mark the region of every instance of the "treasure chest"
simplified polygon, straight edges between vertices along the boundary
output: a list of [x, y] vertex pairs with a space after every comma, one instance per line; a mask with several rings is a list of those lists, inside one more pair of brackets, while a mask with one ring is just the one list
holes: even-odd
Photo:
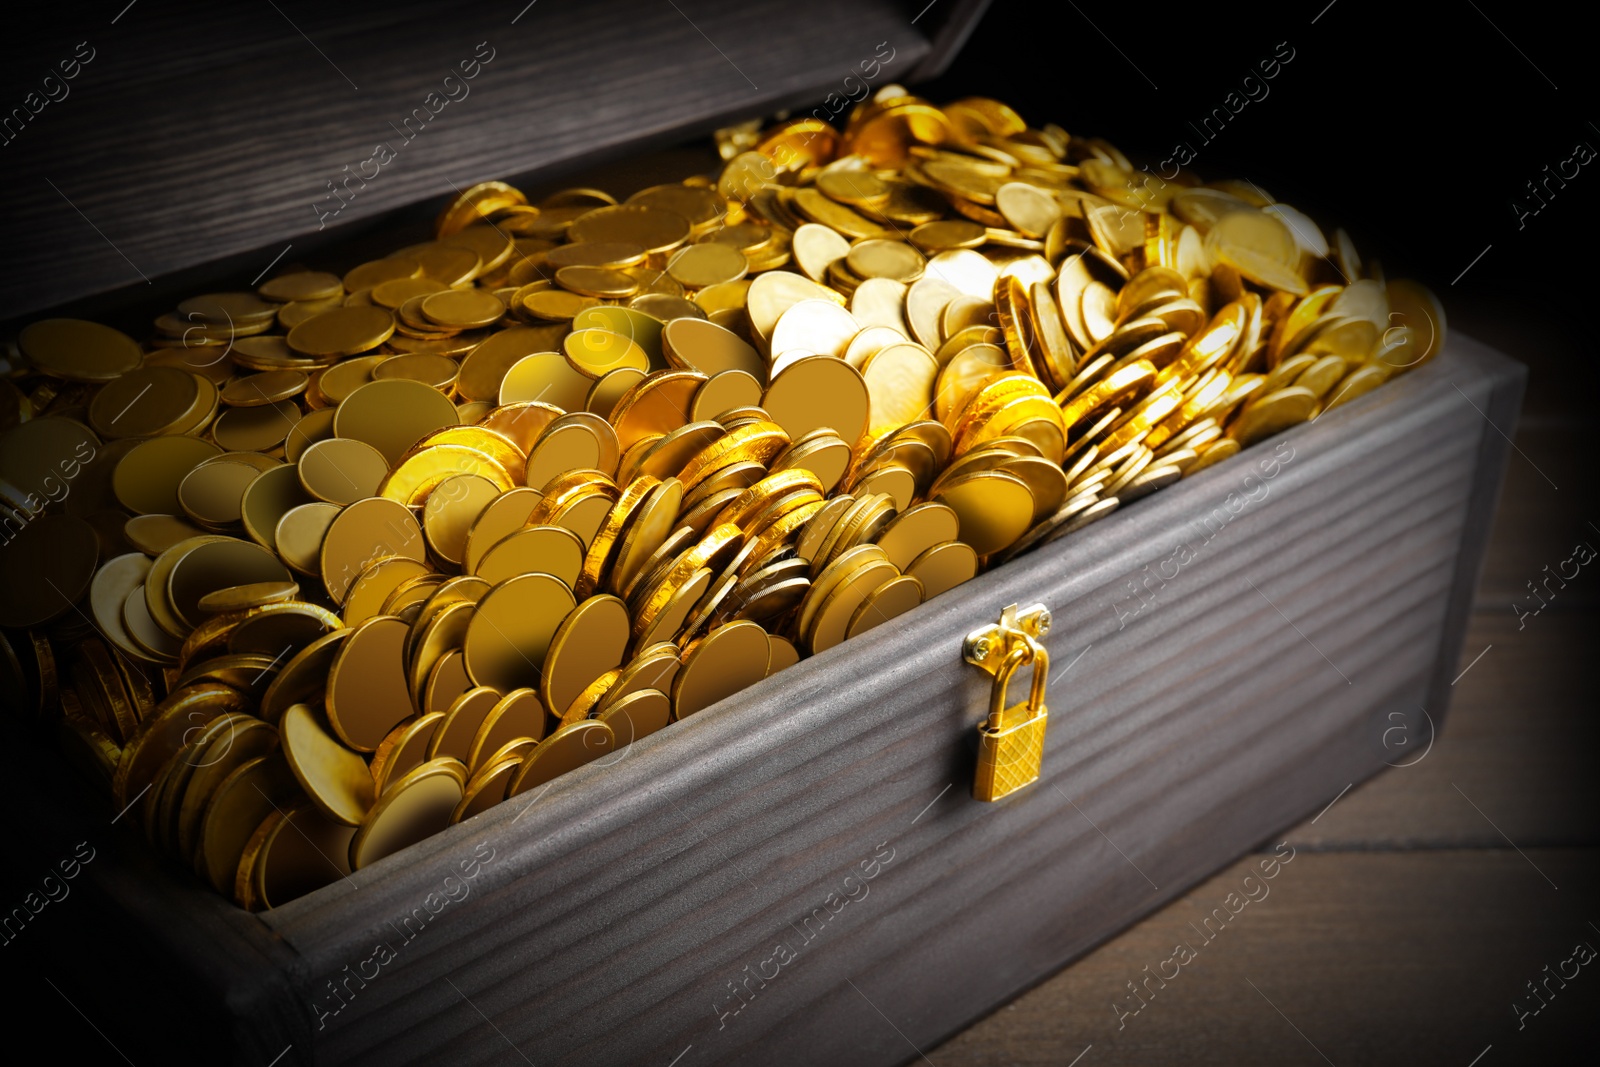
[[[247, 359], [189, 434], [193, 397], [135, 438], [114, 433], [144, 394], [103, 377], [71, 421], [105, 429], [37, 477], [48, 502], [8, 496], [5, 517], [41, 566], [8, 565], [8, 701], [40, 717], [7, 750], [3, 792], [21, 822], [6, 864], [33, 890], [4, 923], [5, 944], [41, 965], [114, 1045], [235, 1063], [904, 1063], [1386, 765], [1386, 731], [1442, 718], [1521, 394], [1521, 368], [1459, 333], [1417, 288], [1364, 275], [1346, 238], [1270, 247], [1310, 222], [1237, 186], [1152, 182], [1104, 142], [1073, 149], [1065, 131], [1019, 126], [992, 100], [935, 106], [885, 89], [942, 70], [985, 4], [933, 8], [827, 3], [774, 39], [763, 6], [525, 8], [460, 32], [461, 51], [357, 148], [346, 133], [366, 112], [320, 95], [385, 77], [349, 57], [367, 24], [304, 26], [321, 85], [314, 135], [292, 106], [294, 158], [184, 179], [186, 222], [90, 260], [43, 215], [16, 225], [17, 259], [40, 267], [6, 288], [22, 367], [81, 369], [82, 352], [127, 359], [81, 321], [101, 317], [166, 339], [194, 376], [219, 341]], [[493, 410], [578, 388], [565, 419], [635, 356], [612, 336], [674, 355], [685, 415], [734, 416], [667, 456], [663, 432], [618, 439], [610, 470], [662, 468], [625, 503], [623, 478], [580, 538], [596, 460], [528, 437], [518, 471], [544, 488], [498, 538], [450, 540], [459, 501], [428, 495], [450, 477], [494, 478], [494, 436], [425, 439], [470, 467], [416, 463], [418, 392], [374, 390], [369, 351], [456, 359], [453, 400]], [[97, 490], [154, 521], [162, 502], [233, 532], [164, 582], [198, 676], [149, 674], [146, 684], [274, 713], [226, 719], [138, 691], [87, 593], [33, 626], [53, 560], [105, 520], [71, 510]], [[317, 360], [331, 433], [305, 436], [290, 470], [308, 502], [274, 510], [249, 493], [271, 470], [211, 472], [185, 491], [139, 478], [73, 495], [99, 447], [222, 453], [296, 448], [261, 412], [313, 408], [303, 393], [256, 402], [239, 383]], [[559, 172], [635, 154], [610, 177], [676, 218], [713, 191], [754, 227], [789, 231], [671, 260]], [[643, 273], [678, 284], [643, 311], [666, 339], [600, 326], [559, 331], [560, 369], [523, 352], [489, 372], [454, 345], [482, 317], [481, 294], [504, 291], [529, 330], [619, 306]], [[923, 365], [891, 339], [852, 353], [855, 337], [881, 325], [939, 364], [897, 426], [938, 422], [916, 446], [865, 422], [825, 487], [822, 439], [786, 425], [864, 396], [862, 419]], [[444, 241], [488, 220], [537, 238], [538, 219], [588, 224], [587, 244], [641, 244], [638, 261], [550, 261], [472, 288], [500, 248]], [[97, 56], [77, 55], [82, 100], [9, 135], [41, 159], [73, 133], [142, 138], [116, 116], [168, 82], [93, 106]], [[393, 283], [371, 320], [410, 331], [350, 346], [362, 315], [329, 320], [309, 262], [377, 266], [337, 299]], [[115, 233], [148, 208], [154, 172], [138, 159], [114, 188], [28, 190], [14, 204], [57, 195]], [[409, 626], [425, 610], [488, 620], [400, 680], [361, 669], [361, 656], [432, 637]], [[277, 57], [239, 40], [240, 60], [161, 76], [203, 80], [236, 105], [282, 80]], [[705, 495], [690, 538], [672, 541], [686, 512], [660, 485], [724, 473], [735, 436], [756, 477]], [[253, 873], [251, 848], [342, 862], [309, 893]], [[356, 536], [330, 565], [328, 531], [411, 521], [426, 551], [370, 555]], [[328, 586], [327, 606], [279, 612], [281, 575], [232, 543], [268, 541], [298, 579]], [[927, 262], [958, 251], [1001, 262], [973, 294], [952, 254], [942, 301], [909, 298]], [[422, 68], [442, 46], [429, 18], [399, 11], [377, 28]], [[454, 546], [486, 590], [439, 605], [425, 576]], [[770, 376], [747, 402], [700, 396], [750, 349]], [[387, 796], [439, 807], [453, 817], [426, 833], [370, 817]], [[227, 776], [196, 759], [175, 778], [142, 717], [162, 706], [171, 750], [227, 756]], [[453, 650], [468, 681], [422, 734], [419, 713]], [[643, 152], [718, 128], [723, 159]], [[722, 273], [731, 248], [738, 274], [787, 267], [786, 297]], [[274, 663], [269, 643], [315, 622], [329, 631]], [[651, 409], [622, 381], [598, 423]], [[386, 235], [409, 225], [428, 264], [411, 270]], [[19, 394], [27, 414], [59, 411], [64, 385]], [[182, 304], [223, 277], [260, 296]], [[231, 814], [251, 830], [224, 850], [206, 834]], [[133, 9], [127, 32], [162, 40], [173, 29]], [[295, 341], [250, 341], [255, 320], [303, 331]], [[673, 512], [653, 537], [628, 540], [651, 505]], [[607, 44], [621, 23], [649, 42], [648, 57]], [[363, 580], [363, 638], [349, 653], [351, 597]], [[171, 629], [121, 612], [130, 643]], [[627, 664], [588, 662], [622, 628]], [[541, 737], [493, 732], [535, 708]], [[775, 415], [777, 375], [809, 382]], [[339, 477], [372, 478], [374, 492], [340, 500]], [[921, 421], [955, 359], [946, 412]], [[464, 377], [469, 357], [492, 384], [480, 397]], [[374, 781], [341, 792], [352, 757]], [[151, 520], [122, 535], [160, 542], [166, 528]], [[787, 107], [804, 109], [779, 124], [736, 125]], [[939, 358], [940, 341], [974, 328], [968, 344]], [[750, 558], [777, 570], [746, 585]], [[828, 171], [840, 153], [875, 164]], [[681, 686], [645, 673], [670, 661]]]

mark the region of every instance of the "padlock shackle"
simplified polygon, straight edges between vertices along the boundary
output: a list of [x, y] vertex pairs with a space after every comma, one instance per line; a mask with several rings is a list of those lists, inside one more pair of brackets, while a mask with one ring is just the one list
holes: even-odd
[[1049, 655], [1047, 649], [1031, 635], [1024, 634], [1025, 641], [1030, 648], [1033, 665], [1033, 674], [1030, 692], [1030, 707], [1036, 709], [1044, 706], [1049, 673]]
[[995, 674], [995, 681], [992, 688], [989, 714], [991, 723], [998, 723], [1006, 708], [1006, 694], [1009, 682], [1013, 676], [1022, 665], [1032, 659], [1034, 654], [1029, 642], [1018, 642], [1012, 645]]

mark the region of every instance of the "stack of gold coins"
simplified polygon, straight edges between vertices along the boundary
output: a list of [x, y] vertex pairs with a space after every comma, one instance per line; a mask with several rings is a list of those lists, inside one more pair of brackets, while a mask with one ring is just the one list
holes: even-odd
[[973, 97], [941, 109], [890, 86], [856, 108], [842, 131], [810, 118], [721, 134], [722, 172], [639, 191], [621, 203], [600, 189], [565, 189], [535, 202], [504, 182], [480, 183], [448, 202], [428, 239], [338, 274], [292, 266], [252, 291], [202, 293], [159, 315], [144, 343], [96, 322], [49, 318], [22, 329], [0, 412], [0, 669], [9, 704], [55, 726], [68, 755], [161, 850], [246, 908], [273, 907], [630, 743], [910, 610], [982, 571], [1353, 398], [1439, 351], [1445, 319], [1431, 293], [1362, 264], [1350, 242], [1249, 183], [1152, 176], [1106, 142], [1030, 126], [1002, 103]]

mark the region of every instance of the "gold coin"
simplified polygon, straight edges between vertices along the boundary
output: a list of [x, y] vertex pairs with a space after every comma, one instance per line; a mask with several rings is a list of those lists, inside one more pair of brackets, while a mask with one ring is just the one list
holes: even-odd
[[759, 353], [730, 330], [709, 321], [690, 318], [678, 318], [668, 323], [661, 332], [662, 349], [667, 361], [677, 367], [711, 376], [727, 370], [743, 371], [760, 381], [765, 379], [766, 366]]
[[601, 208], [589, 212], [571, 224], [568, 230], [569, 239], [574, 242], [606, 241], [625, 242], [641, 245], [650, 253], [666, 252], [686, 240], [690, 234], [690, 222], [675, 212], [637, 205], [621, 205]]
[[556, 322], [569, 322], [581, 313], [598, 305], [599, 301], [595, 298], [560, 289], [548, 289], [527, 294], [522, 300], [521, 306], [524, 311], [538, 319]]
[[284, 457], [289, 464], [296, 464], [307, 448], [318, 441], [333, 438], [332, 422], [335, 412], [334, 408], [320, 408], [308, 412], [291, 430], [285, 442]]
[[494, 706], [481, 725], [472, 742], [468, 766], [475, 771], [502, 757], [504, 748], [520, 739], [532, 743], [541, 739], [545, 734], [547, 713], [535, 690], [524, 688], [507, 693]]
[[973, 578], [977, 574], [978, 558], [972, 547], [961, 541], [950, 541], [928, 549], [915, 559], [906, 570], [907, 574], [916, 577], [924, 586], [924, 601]]
[[921, 277], [925, 268], [926, 258], [915, 247], [902, 241], [877, 238], [870, 238], [853, 244], [845, 259], [853, 273], [864, 279], [888, 279], [909, 284]]
[[346, 507], [330, 525], [323, 540], [318, 568], [326, 589], [335, 603], [344, 603], [356, 578], [372, 563], [391, 557], [401, 557], [420, 563], [427, 558], [423, 532], [416, 518], [408, 508], [394, 501], [379, 497], [359, 501]]
[[708, 317], [706, 312], [693, 302], [681, 296], [669, 293], [655, 292], [647, 292], [633, 298], [629, 304], [629, 308], [649, 315], [664, 323], [680, 317], [703, 319]]
[[178, 436], [152, 438], [136, 445], [118, 461], [112, 476], [112, 488], [118, 502], [135, 515], [176, 514], [182, 512], [177, 490], [183, 479], [199, 464], [221, 454], [222, 449], [210, 442], [194, 438]]
[[792, 238], [794, 259], [804, 273], [811, 281], [821, 284], [826, 284], [828, 268], [835, 262], [845, 258], [851, 250], [849, 242], [832, 229], [821, 224], [808, 222], [795, 231]]
[[624, 271], [602, 266], [574, 265], [559, 267], [555, 273], [555, 281], [565, 289], [583, 296], [605, 299], [624, 299], [637, 293], [639, 289], [639, 280]]
[[635, 639], [634, 647], [642, 648], [659, 640], [670, 640], [681, 629], [689, 614], [711, 584], [712, 572], [709, 568], [700, 568], [677, 586], [664, 582], [654, 598], [641, 609], [636, 618], [634, 628]]
[[199, 830], [196, 852], [196, 868], [218, 892], [228, 892], [233, 886], [245, 848], [256, 829], [275, 811], [298, 800], [298, 785], [284, 758], [275, 753], [244, 762], [219, 783], [205, 808]]
[[391, 357], [387, 355], [379, 354], [343, 360], [324, 371], [316, 381], [316, 388], [329, 404], [338, 405], [357, 389], [373, 380], [372, 371]]
[[766, 676], [769, 660], [770, 648], [765, 631], [754, 622], [732, 622], [716, 628], [695, 644], [684, 660], [672, 686], [673, 718], [680, 720], [742, 690]]
[[1020, 478], [998, 471], [983, 471], [962, 480], [946, 484], [937, 498], [956, 512], [960, 526], [960, 540], [970, 545], [979, 556], [987, 555], [1005, 548], [1018, 539], [1032, 523], [1035, 509], [1032, 494]]
[[353, 832], [351, 827], [330, 820], [311, 804], [274, 813], [272, 827], [261, 842], [256, 867], [252, 875], [256, 899], [262, 909], [274, 908], [349, 876], [348, 851]]
[[584, 720], [563, 726], [539, 743], [526, 757], [508, 789], [508, 799], [537, 788], [612, 751], [616, 739], [610, 726], [597, 720]]
[[846, 638], [853, 638], [920, 605], [923, 599], [923, 586], [916, 577], [906, 574], [900, 574], [890, 579], [866, 597], [849, 621], [846, 632]]
[[414, 714], [405, 674], [404, 649], [409, 628], [403, 620], [390, 616], [381, 616], [362, 622], [338, 648], [327, 677], [325, 709], [330, 724], [342, 743], [359, 752], [372, 752], [398, 722]]
[[421, 764], [396, 780], [376, 801], [350, 842], [350, 867], [360, 869], [444, 830], [462, 797], [465, 785], [465, 768], [456, 760], [444, 757]]
[[231, 380], [221, 391], [220, 398], [222, 403], [235, 407], [255, 407], [289, 399], [305, 391], [309, 378], [304, 372], [296, 370], [270, 370]]
[[298, 271], [280, 275], [266, 281], [256, 288], [259, 295], [269, 301], [284, 303], [292, 301], [307, 301], [330, 300], [344, 295], [344, 287], [340, 277], [326, 272]]
[[563, 353], [545, 352], [525, 356], [512, 365], [501, 382], [498, 400], [501, 405], [507, 405], [535, 401], [566, 411], [583, 410], [593, 378], [579, 371]]
[[938, 364], [925, 347], [912, 343], [902, 343], [881, 349], [866, 360], [860, 372], [870, 398], [870, 420], [867, 427], [875, 432], [895, 428], [925, 418], [934, 408], [934, 386], [939, 373]]
[[434, 430], [459, 424], [459, 416], [453, 404], [440, 392], [420, 383], [403, 379], [374, 380], [359, 387], [337, 407], [334, 422], [335, 436], [360, 440], [378, 450], [392, 469], [413, 443]]
[[716, 418], [724, 413], [739, 408], [759, 405], [762, 393], [761, 380], [751, 374], [741, 370], [724, 370], [712, 374], [708, 379], [695, 393], [689, 414], [691, 419], [698, 422]]
[[615, 744], [619, 747], [663, 729], [672, 719], [672, 705], [668, 695], [656, 689], [642, 689], [608, 702], [604, 709], [595, 715], [594, 720], [609, 726], [613, 732]]
[[424, 762], [433, 738], [444, 717], [444, 711], [433, 711], [405, 720], [386, 735], [371, 758], [370, 771], [374, 784], [374, 795], [382, 795], [393, 783]]
[[529, 573], [510, 578], [496, 585], [478, 604], [463, 647], [468, 673], [475, 682], [505, 692], [520, 688], [537, 688], [544, 658], [554, 633], [576, 603], [570, 588], [559, 579], [543, 573]]
[[465, 556], [468, 533], [473, 523], [487, 506], [501, 494], [493, 481], [478, 475], [465, 474], [451, 477], [439, 483], [429, 495], [423, 507], [422, 524], [428, 543], [436, 555], [447, 562], [459, 565]]
[[585, 399], [584, 410], [608, 420], [619, 401], [645, 377], [645, 372], [631, 368], [621, 368], [609, 372], [593, 382]]
[[625, 451], [648, 435], [665, 433], [686, 424], [694, 394], [707, 379], [699, 373], [687, 371], [669, 371], [649, 376], [619, 401], [611, 420], [621, 449]]
[[299, 594], [299, 585], [292, 581], [277, 581], [246, 584], [226, 587], [207, 594], [200, 599], [198, 606], [202, 612], [214, 615], [238, 612], [290, 600]]
[[769, 339], [769, 345], [772, 356], [771, 374], [776, 375], [790, 362], [806, 355], [821, 354], [842, 358], [862, 325], [843, 306], [824, 300], [804, 300], [791, 305], [773, 327]]
[[281, 446], [301, 416], [300, 408], [290, 400], [256, 407], [232, 407], [220, 415], [212, 429], [212, 436], [216, 443], [229, 451], [248, 452], [269, 452]]
[[284, 714], [279, 726], [284, 754], [295, 777], [317, 808], [329, 819], [348, 826], [358, 826], [375, 800], [373, 778], [364, 759], [330, 736], [312, 709], [304, 704], [294, 704]]
[[475, 771], [465, 786], [462, 797], [451, 815], [451, 824], [455, 824], [482, 812], [503, 801], [509, 784], [520, 769], [523, 756], [523, 750], [518, 750], [502, 759], [490, 761]]
[[1311, 390], [1297, 386], [1290, 386], [1259, 397], [1247, 406], [1228, 429], [1228, 434], [1244, 448], [1262, 439], [1305, 421], [1314, 416], [1318, 408], [1317, 397]]
[[200, 464], [185, 475], [178, 487], [178, 500], [186, 515], [196, 522], [211, 528], [223, 527], [240, 521], [242, 517], [242, 503], [246, 492], [262, 472], [247, 464], [219, 460]]
[[132, 640], [123, 622], [123, 606], [130, 593], [141, 587], [151, 565], [149, 558], [137, 552], [116, 557], [102, 564], [92, 579], [89, 589], [89, 606], [96, 624], [106, 638], [125, 654], [141, 661], [153, 661], [151, 657]]
[[624, 530], [611, 574], [610, 589], [620, 593], [640, 571], [646, 560], [658, 550], [677, 526], [677, 519], [683, 498], [683, 484], [675, 478], [665, 478], [647, 494], [633, 519]]
[[276, 316], [278, 305], [264, 300], [252, 293], [230, 292], [210, 294], [188, 298], [178, 305], [177, 313], [185, 319], [196, 319], [213, 324], [235, 324], [265, 320], [270, 321]]
[[278, 523], [292, 508], [314, 501], [303, 489], [296, 467], [284, 465], [262, 473], [251, 481], [241, 497], [240, 505], [241, 517], [245, 531], [255, 542], [276, 553], [275, 531]]
[[500, 693], [491, 688], [479, 686], [468, 690], [453, 701], [435, 730], [427, 752], [427, 759], [449, 757], [461, 761], [465, 767], [470, 756], [472, 743], [478, 732], [500, 699]]
[[958, 219], [925, 223], [914, 228], [909, 235], [910, 242], [928, 253], [936, 253], [951, 249], [976, 248], [984, 244], [988, 236], [984, 227], [972, 222]]
[[421, 313], [429, 320], [441, 326], [458, 329], [482, 328], [497, 322], [505, 313], [505, 305], [491, 292], [471, 288], [446, 290], [425, 296], [420, 303]]
[[419, 382], [442, 392], [448, 391], [458, 376], [459, 366], [456, 361], [444, 355], [429, 353], [412, 353], [393, 356], [374, 366], [371, 376], [373, 380], [404, 379]]
[[749, 264], [743, 252], [728, 245], [714, 242], [687, 246], [674, 254], [667, 263], [667, 273], [687, 289], [700, 289], [741, 279], [747, 272]]
[[842, 309], [845, 299], [832, 289], [794, 274], [782, 271], [770, 271], [757, 276], [750, 287], [747, 302], [752, 327], [758, 336], [764, 340], [770, 339], [774, 328], [781, 317], [794, 305], [804, 300], [817, 299], [834, 303]]
[[512, 326], [492, 334], [479, 343], [461, 360], [455, 386], [460, 395], [471, 400], [494, 400], [498, 398], [501, 384], [507, 372], [522, 357], [550, 350], [565, 327]]
[[867, 427], [870, 404], [868, 387], [860, 373], [841, 359], [823, 354], [796, 359], [776, 375], [763, 397], [763, 405], [771, 417], [793, 440], [822, 427], [828, 427], [847, 443], [858, 440]]
[[147, 603], [145, 586], [141, 584], [132, 590], [124, 601], [122, 608], [122, 622], [131, 640], [149, 658], [163, 664], [175, 663], [182, 643], [158, 626], [151, 615]]
[[1046, 191], [1035, 186], [1020, 182], [1009, 182], [1000, 186], [993, 195], [996, 208], [1011, 226], [1024, 235], [1037, 238], [1045, 236], [1062, 216], [1062, 211], [1055, 199]]
[[333, 437], [310, 445], [301, 455], [296, 468], [301, 485], [313, 498], [333, 504], [345, 505], [375, 495], [390, 467], [381, 453], [365, 442], [349, 438]]
[[45, 374], [70, 381], [93, 382], [108, 382], [138, 367], [144, 357], [139, 344], [120, 331], [97, 323], [79, 319], [53, 318], [28, 323], [17, 335], [17, 344], [28, 361]]
[[540, 491], [519, 486], [493, 499], [472, 522], [468, 529], [462, 564], [465, 573], [475, 573], [478, 564], [491, 548], [501, 540], [525, 526], [534, 508], [543, 497]]
[[574, 369], [588, 378], [596, 379], [616, 369], [629, 368], [643, 372], [649, 369], [649, 359], [644, 350], [626, 337], [606, 329], [594, 328], [570, 332], [563, 340], [563, 350]]
[[584, 601], [563, 620], [551, 639], [542, 669], [541, 692], [546, 708], [567, 708], [588, 685], [605, 672], [620, 665], [629, 640], [629, 617], [623, 602], [615, 596], [599, 595]]
[[278, 557], [299, 573], [314, 577], [318, 575], [322, 548], [329, 528], [341, 513], [341, 508], [334, 504], [314, 502], [300, 505], [289, 510], [280, 518], [273, 532], [273, 544]]
[[770, 650], [768, 676], [775, 674], [799, 662], [800, 654], [793, 642], [781, 635], [769, 635]]
[[[292, 580], [291, 575], [271, 553], [255, 543], [231, 538], [218, 538], [182, 550], [182, 546], [171, 550], [176, 557], [167, 576], [165, 595], [174, 614], [186, 631], [191, 630], [205, 620], [205, 613], [199, 610], [199, 600], [207, 593], [243, 583]], [[152, 579], [157, 577], [159, 566], [152, 571]]]
[[558, 579], [570, 588], [577, 584], [586, 548], [580, 534], [564, 526], [539, 524], [518, 530], [503, 538], [485, 553], [473, 573], [494, 585], [512, 578], [537, 571]]
[[895, 569], [880, 553], [878, 557], [858, 560], [828, 588], [821, 577], [807, 599], [821, 599], [814, 611], [809, 629], [801, 628], [813, 655], [817, 654], [843, 641], [851, 621], [871, 594], [897, 576]]
[[87, 411], [88, 424], [101, 436], [108, 439], [161, 434], [182, 423], [200, 396], [200, 379], [185, 370], [168, 366], [147, 366], [134, 369], [102, 386], [90, 401]]
[[286, 336], [289, 347], [302, 355], [315, 358], [335, 358], [355, 355], [375, 348], [391, 336], [395, 328], [394, 314], [385, 307], [342, 307], [323, 312], [293, 327]]

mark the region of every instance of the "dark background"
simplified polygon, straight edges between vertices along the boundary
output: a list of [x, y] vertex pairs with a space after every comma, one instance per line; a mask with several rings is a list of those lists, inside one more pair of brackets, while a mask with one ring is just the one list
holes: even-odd
[[[936, 103], [971, 93], [999, 97], [1036, 125], [1053, 120], [1076, 135], [1104, 136], [1141, 162], [1156, 164], [1182, 139], [1198, 150], [1191, 169], [1204, 178], [1246, 176], [1331, 229], [1344, 225], [1365, 257], [1380, 259], [1388, 275], [1418, 277], [1443, 297], [1451, 324], [1530, 364], [1528, 410], [1535, 425], [1559, 426], [1535, 455], [1563, 466], [1558, 504], [1530, 496], [1531, 525], [1550, 527], [1554, 543], [1569, 544], [1582, 518], [1594, 519], [1593, 464], [1582, 460], [1593, 432], [1597, 375], [1590, 320], [1596, 312], [1592, 206], [1600, 192], [1600, 158], [1592, 162], [1519, 224], [1516, 200], [1532, 208], [1525, 186], [1572, 155], [1579, 141], [1600, 150], [1592, 38], [1546, 8], [1488, 0], [1416, 7], [1366, 0], [1232, 7], [1147, 3], [1100, 5], [995, 0], [948, 71], [917, 90]], [[282, 41], [284, 82], [329, 75], [272, 6], [251, 3], [225, 10], [141, 0], [110, 26], [125, 0], [106, 4], [43, 7], [12, 14], [0, 44], [0, 106], [10, 108], [37, 83], [37, 75], [87, 35], [104, 53], [88, 70], [155, 77], [205, 50], [206, 34], [232, 22]], [[80, 96], [43, 120], [0, 153], [0, 187], [30, 168], [58, 162], [76, 192], [115, 182], [140, 151], [178, 153], [173, 180], [227, 181], [199, 139], [187, 167], [182, 131], [226, 127], [230, 117], [210, 114], [204, 85], [173, 94], [156, 119], [171, 140], [142, 148], [117, 141], [115, 87], [91, 92], [85, 75]], [[14, 1028], [49, 1034], [55, 1052], [87, 1062], [118, 1061], [91, 1024], [38, 977], [47, 973], [68, 990], [93, 986], [93, 962], [43, 959], [4, 949]], [[1295, 56], [1209, 145], [1191, 129], [1281, 45]], [[385, 35], [377, 8], [329, 12], [286, 1], [278, 6], [319, 39], [319, 20], [374, 21], [357, 63], [373, 70], [401, 43]], [[767, 12], [759, 24], [774, 36], [804, 31], [841, 40], [841, 54], [856, 54], [860, 28], [845, 20], [818, 26], [819, 5], [795, 3]], [[637, 56], [641, 85], [649, 86], [649, 21], [665, 4], [651, 1], [589, 46]], [[408, 5], [437, 16], [444, 52], [521, 1], [506, 5]], [[0, 270], [7, 287], [53, 267], [13, 250]], [[1594, 692], [1576, 655], [1544, 666], [1572, 683], [1562, 692]], [[959, 0], [911, 0], [904, 12], [930, 27]], [[1442, 985], [1422, 985], [1411, 1008], [1419, 1014], [1451, 1011]], [[0, 210], [4, 249], [29, 207], [8, 194]], [[743, 65], [751, 64], [735, 32], [708, 21], [704, 28]], [[169, 222], [116, 231], [117, 244], [137, 261], [142, 237]], [[238, 116], [240, 138], [282, 103], [262, 84], [263, 114]], [[1588, 779], [1581, 833], [1578, 843], [1592, 847], [1593, 778]], [[1575, 917], [1600, 918], [1581, 890], [1560, 904]], [[72, 255], [108, 255], [100, 240], [83, 228]], [[133, 62], [110, 47], [124, 31], [140, 45]], [[138, 1035], [117, 1032], [117, 1045], [143, 1064]], [[718, 118], [751, 117], [731, 91]], [[129, 288], [104, 306], [128, 307], [149, 296]], [[238, 285], [255, 273], [240, 261], [223, 276]], [[1595, 594], [1580, 589], [1567, 604], [1593, 611]], [[1519, 715], [1517, 689], [1507, 686], [1504, 714]], [[525, 103], [531, 124], [549, 100], [530, 96]], [[556, 60], [565, 42], [532, 38]], [[1516, 1051], [1501, 1044], [1495, 1062], [1517, 1062]], [[71, 921], [52, 906], [39, 923]], [[541, 0], [534, 15], [573, 0]], [[0, 879], [10, 901], [26, 889]], [[1078, 1048], [1052, 1050], [1065, 1065]], [[1463, 919], [1461, 939], [1473, 939], [1472, 920]], [[1541, 547], [1529, 559], [1560, 559]], [[140, 20], [163, 29], [139, 35]], [[1589, 1028], [1560, 1032], [1575, 1042]], [[1551, 841], [1574, 844], [1552, 828]]]

